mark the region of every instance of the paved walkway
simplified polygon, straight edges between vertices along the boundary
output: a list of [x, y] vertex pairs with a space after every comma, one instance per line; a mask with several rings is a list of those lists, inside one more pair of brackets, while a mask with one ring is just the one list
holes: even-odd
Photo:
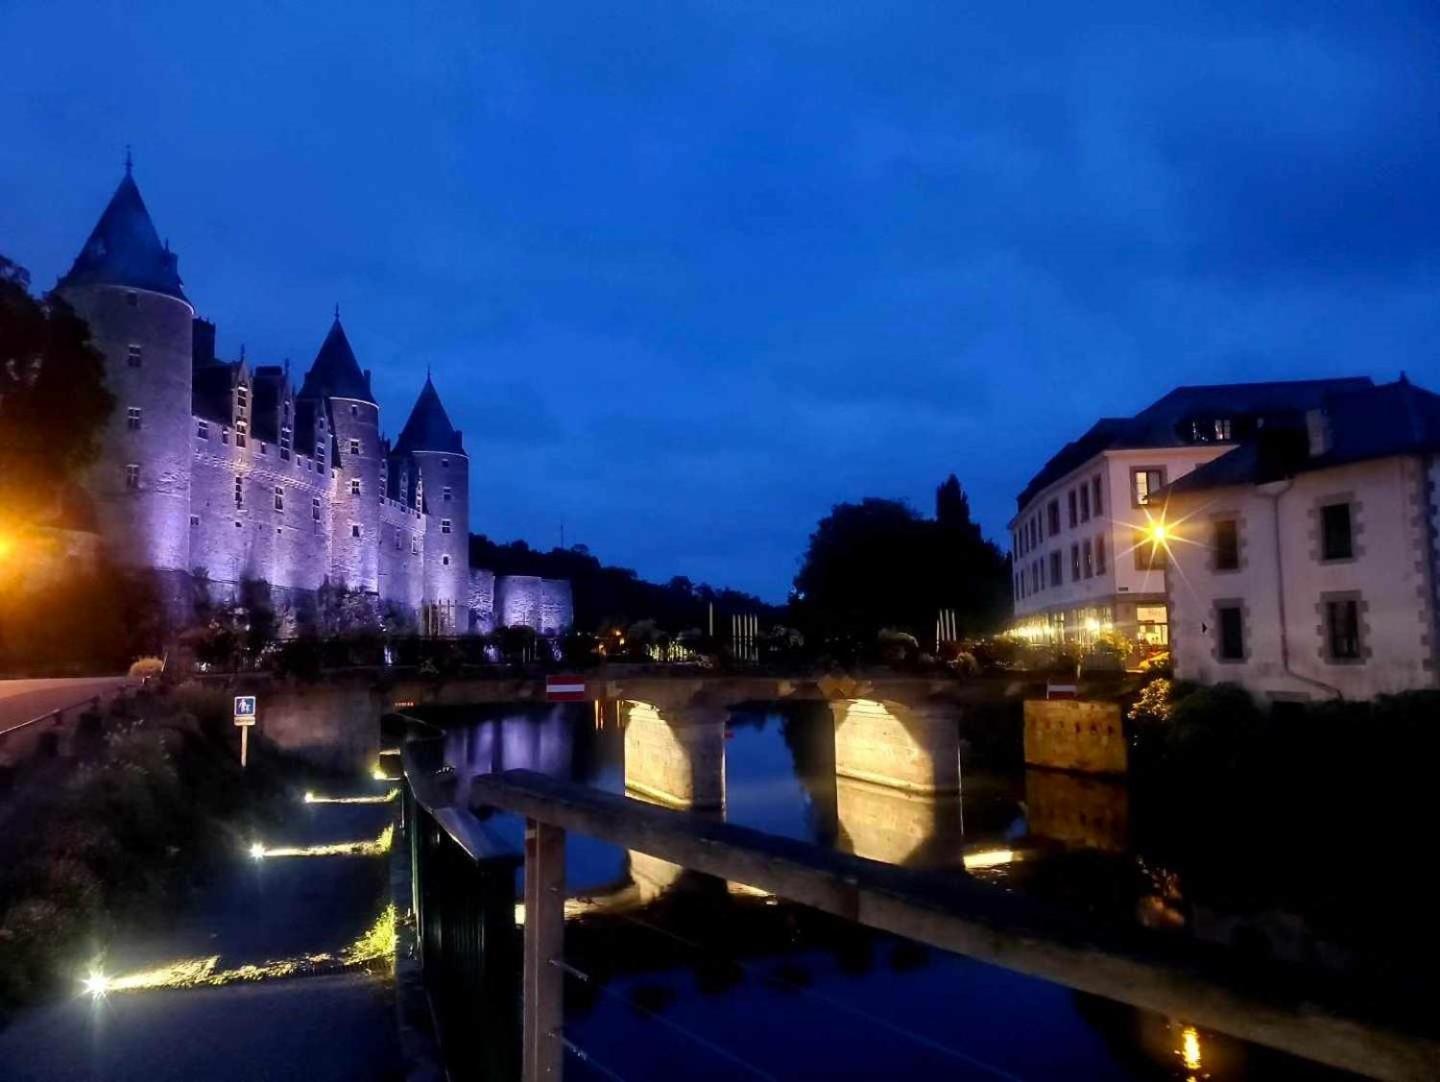
[[[98, 999], [81, 993], [72, 998], [21, 1013], [0, 1035], [0, 1074], [9, 1082], [149, 1082], [272, 1080], [386, 1082], [403, 1078], [391, 980], [348, 970], [341, 973], [194, 989], [114, 992]], [[186, 958], [219, 956], [218, 969], [279, 961], [319, 952], [338, 953], [372, 926], [388, 902], [388, 856], [300, 856], [253, 859], [245, 848], [255, 840], [268, 847], [299, 847], [372, 839], [395, 818], [396, 805], [303, 804], [297, 800], [294, 812], [272, 838], [237, 838], [233, 863], [165, 933], [136, 942], [111, 945], [104, 968], [111, 976], [144, 970]], [[384, 792], [384, 788], [364, 781], [346, 795]]]

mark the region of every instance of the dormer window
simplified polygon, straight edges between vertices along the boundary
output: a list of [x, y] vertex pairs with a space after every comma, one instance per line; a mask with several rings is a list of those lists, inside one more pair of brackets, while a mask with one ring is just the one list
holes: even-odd
[[248, 431], [248, 423], [244, 420], [237, 420], [235, 426], [235, 442], [237, 447], [244, 447], [246, 444], [246, 439]]
[[237, 415], [243, 417], [248, 406], [248, 389], [244, 384], [237, 386], [235, 394]]
[[197, 438], [208, 440], [208, 423], [202, 419], [197, 422]]
[[127, 348], [127, 363], [129, 368], [140, 368], [142, 363], [142, 347], [137, 344], [130, 344]]

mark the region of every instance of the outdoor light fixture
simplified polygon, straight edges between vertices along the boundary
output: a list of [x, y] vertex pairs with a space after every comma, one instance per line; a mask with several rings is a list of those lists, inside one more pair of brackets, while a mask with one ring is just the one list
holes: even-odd
[[83, 990], [94, 998], [104, 997], [110, 988], [110, 979], [97, 969], [92, 969], [87, 976], [82, 979]]
[[248, 851], [250, 856], [257, 861], [263, 859], [266, 855], [266, 849], [264, 845], [258, 841], [251, 844]]

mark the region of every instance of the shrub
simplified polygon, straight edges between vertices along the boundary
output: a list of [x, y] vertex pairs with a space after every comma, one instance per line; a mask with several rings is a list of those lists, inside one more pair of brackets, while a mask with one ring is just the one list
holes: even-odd
[[147, 656], [136, 659], [129, 667], [129, 678], [134, 679], [146, 680], [159, 677], [165, 670], [165, 662], [161, 657]]

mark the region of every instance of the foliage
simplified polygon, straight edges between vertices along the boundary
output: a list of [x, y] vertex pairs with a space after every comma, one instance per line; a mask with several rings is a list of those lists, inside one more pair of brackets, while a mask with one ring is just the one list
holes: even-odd
[[135, 656], [156, 653], [162, 645], [161, 607], [150, 576], [118, 568], [102, 560], [91, 568], [34, 585], [27, 583], [0, 584], [0, 672], [19, 672], [31, 675], [124, 671]]
[[102, 355], [92, 346], [88, 327], [58, 295], [52, 293], [39, 302], [30, 295], [27, 271], [0, 255], [0, 526], [8, 520], [12, 527], [32, 517], [34, 509], [52, 513], [64, 488], [97, 456], [102, 428], [116, 405], [105, 385]]
[[162, 658], [153, 656], [147, 656], [136, 659], [130, 666], [128, 672], [129, 678], [143, 680], [159, 677], [165, 669], [165, 662]]
[[884, 626], [904, 630], [923, 642], [933, 638], [938, 609], [954, 609], [961, 638], [973, 637], [998, 627], [1008, 614], [1010, 593], [1008, 562], [997, 547], [984, 539], [972, 518], [960, 483], [952, 475], [937, 493], [937, 519], [926, 519], [902, 502], [868, 497], [857, 504], [839, 503], [815, 528], [794, 583], [794, 609], [797, 621], [812, 641], [867, 640]]

